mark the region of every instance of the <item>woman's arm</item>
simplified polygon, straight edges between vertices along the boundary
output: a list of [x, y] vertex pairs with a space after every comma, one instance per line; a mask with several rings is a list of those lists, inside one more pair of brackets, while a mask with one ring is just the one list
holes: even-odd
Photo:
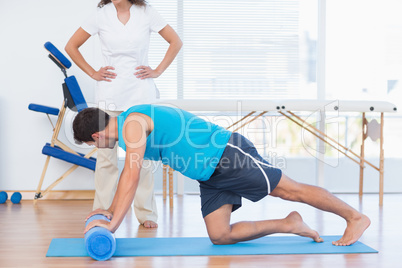
[[183, 44], [179, 36], [170, 25], [168, 25], [158, 32], [169, 44], [169, 47], [163, 59], [159, 65], [153, 70], [148, 66], [139, 66], [135, 69], [140, 71], [133, 74], [137, 76], [136, 77], [141, 79], [152, 78], [156, 78], [160, 76], [170, 65], [173, 61], [179, 52]]
[[92, 78], [97, 81], [106, 81], [110, 82], [116, 77], [115, 73], [108, 71], [109, 69], [114, 70], [114, 68], [110, 66], [102, 67], [98, 72], [89, 65], [80, 52], [79, 48], [92, 36], [80, 27], [73, 35], [70, 39], [66, 45], [65, 50], [70, 57], [79, 68]]

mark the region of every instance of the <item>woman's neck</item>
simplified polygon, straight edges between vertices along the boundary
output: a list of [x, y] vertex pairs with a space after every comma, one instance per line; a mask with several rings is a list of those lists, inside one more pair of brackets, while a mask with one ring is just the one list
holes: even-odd
[[115, 7], [118, 12], [122, 12], [129, 11], [132, 5], [132, 3], [127, 0], [125, 1], [119, 1], [118, 3], [112, 2], [115, 6]]

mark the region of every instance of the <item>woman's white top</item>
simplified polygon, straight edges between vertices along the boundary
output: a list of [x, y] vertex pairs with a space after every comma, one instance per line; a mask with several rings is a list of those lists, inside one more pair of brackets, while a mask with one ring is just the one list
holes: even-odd
[[100, 39], [102, 53], [104, 62], [104, 66], [112, 66], [116, 70], [109, 70], [117, 74], [116, 78], [112, 82], [102, 81], [98, 81], [98, 88], [96, 94], [96, 101], [105, 105], [106, 110], [112, 110], [123, 111], [134, 105], [154, 102], [158, 94], [157, 89], [152, 78], [142, 80], [137, 78], [134, 73], [138, 71], [134, 69], [141, 65], [148, 66], [148, 55], [151, 32], [158, 32], [164, 28], [167, 24], [158, 12], [151, 5], [141, 6], [132, 5], [130, 9], [130, 19], [125, 25], [118, 20], [117, 11], [113, 3], [109, 3], [103, 7], [96, 10], [80, 27], [91, 35], [98, 34]]

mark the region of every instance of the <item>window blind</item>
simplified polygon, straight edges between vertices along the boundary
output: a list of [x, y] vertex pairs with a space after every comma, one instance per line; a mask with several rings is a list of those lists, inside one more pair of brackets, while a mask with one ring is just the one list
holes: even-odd
[[[310, 61], [311, 48], [302, 27], [300, 0], [231, 1], [223, 0], [156, 0], [148, 2], [155, 7], [180, 36], [184, 44], [180, 53], [174, 62], [163, 75], [155, 80], [162, 98], [207, 99], [212, 98], [259, 99], [297, 98], [302, 97], [303, 87], [311, 70], [306, 71], [303, 65], [309, 63], [310, 68], [315, 68], [315, 63]], [[166, 41], [157, 34], [152, 34], [149, 60], [151, 67], [155, 68], [161, 61], [168, 47]]]

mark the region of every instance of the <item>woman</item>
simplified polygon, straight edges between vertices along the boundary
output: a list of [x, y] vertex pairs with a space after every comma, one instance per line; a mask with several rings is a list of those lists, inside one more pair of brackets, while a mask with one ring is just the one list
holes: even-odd
[[[96, 102], [111, 115], [116, 116], [133, 105], [151, 103], [157, 98], [158, 94], [153, 78], [157, 78], [165, 71], [175, 58], [182, 46], [182, 42], [176, 32], [165, 21], [155, 9], [143, 0], [102, 0], [98, 5], [96, 12], [86, 20], [70, 39], [65, 47], [66, 51], [77, 66], [97, 82]], [[95, 190], [94, 209], [100, 208], [107, 209], [111, 205], [118, 181], [117, 154], [117, 143], [114, 149], [102, 149], [98, 151], [97, 162], [95, 173]], [[154, 180], [149, 163], [144, 162], [144, 166], [141, 170], [139, 188], [137, 192], [142, 194], [134, 199], [134, 206], [136, 215], [140, 223], [147, 227], [157, 227], [157, 213], [153, 190]], [[99, 34], [104, 65], [97, 72], [84, 58], [79, 49], [90, 37]], [[157, 32], [168, 42], [169, 46], [164, 57], [158, 66], [154, 69], [148, 66], [148, 51], [151, 32]]]

